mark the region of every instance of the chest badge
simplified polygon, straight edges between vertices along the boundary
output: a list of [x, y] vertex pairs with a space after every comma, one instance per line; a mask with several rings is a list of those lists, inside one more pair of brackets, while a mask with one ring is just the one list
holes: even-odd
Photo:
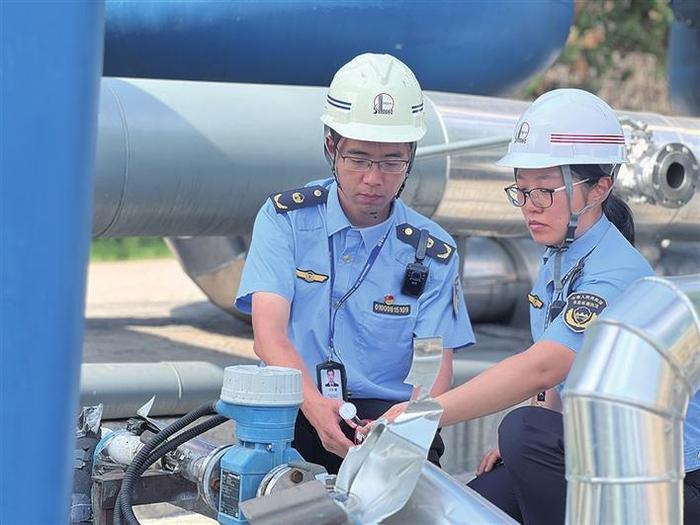
[[590, 293], [576, 292], [568, 296], [563, 318], [566, 326], [576, 333], [582, 333], [598, 316], [606, 308], [607, 304], [605, 299], [595, 294]]
[[328, 275], [321, 274], [317, 273], [312, 270], [303, 270], [296, 268], [296, 277], [305, 281], [305, 282], [312, 283], [317, 282], [322, 283], [328, 280]]
[[410, 314], [412, 305], [408, 304], [403, 305], [395, 304], [395, 297], [391, 294], [386, 294], [383, 299], [383, 301], [373, 301], [373, 313], [400, 316], [406, 316]]
[[531, 306], [537, 309], [541, 309], [542, 308], [544, 304], [540, 298], [536, 295], [534, 294], [528, 293], [528, 300]]

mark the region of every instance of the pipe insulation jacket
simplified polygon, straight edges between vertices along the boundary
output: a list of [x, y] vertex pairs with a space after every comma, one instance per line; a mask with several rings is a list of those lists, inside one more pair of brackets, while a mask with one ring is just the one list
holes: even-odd
[[567, 490], [567, 523], [629, 523], [642, 524], [682, 522], [684, 461], [683, 438], [683, 421], [692, 397], [700, 386], [700, 274], [671, 278], [646, 277], [633, 283], [616, 304], [608, 308], [586, 333], [583, 347], [574, 364], [563, 392]]

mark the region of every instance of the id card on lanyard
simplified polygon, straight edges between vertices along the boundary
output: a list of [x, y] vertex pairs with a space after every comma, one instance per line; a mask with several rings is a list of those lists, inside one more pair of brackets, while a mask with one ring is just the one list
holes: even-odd
[[329, 323], [328, 353], [326, 361], [317, 365], [316, 370], [318, 387], [323, 396], [331, 399], [344, 400], [348, 399], [346, 370], [335, 347], [334, 340], [335, 323], [337, 314], [341, 307], [360, 286], [374, 264], [391, 230], [391, 226], [370, 253], [368, 259], [355, 282], [351, 287], [337, 302], [333, 303], [333, 295], [335, 275], [335, 262], [332, 236], [328, 238], [329, 248], [330, 264]]

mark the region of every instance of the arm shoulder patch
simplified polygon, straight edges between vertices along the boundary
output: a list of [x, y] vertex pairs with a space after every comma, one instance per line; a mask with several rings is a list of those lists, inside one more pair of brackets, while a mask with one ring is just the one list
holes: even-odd
[[574, 292], [568, 296], [563, 318], [567, 327], [576, 333], [582, 333], [600, 314], [606, 308], [607, 304], [605, 299], [597, 294], [586, 292]]
[[[438, 262], [444, 264], [448, 264], [456, 251], [455, 247], [430, 234], [427, 246], [426, 255]], [[403, 223], [396, 227], [397, 237], [399, 240], [417, 248], [420, 236], [420, 229], [407, 223]]]
[[308, 186], [278, 193], [271, 194], [270, 198], [277, 213], [285, 213], [295, 210], [325, 203], [327, 199], [328, 192], [326, 188], [318, 185], [314, 186]]

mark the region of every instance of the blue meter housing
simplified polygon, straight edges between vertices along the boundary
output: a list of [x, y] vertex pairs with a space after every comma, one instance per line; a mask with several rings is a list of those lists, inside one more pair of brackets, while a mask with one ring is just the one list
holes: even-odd
[[218, 413], [236, 422], [236, 442], [224, 455], [221, 460], [221, 470], [218, 521], [222, 524], [240, 525], [249, 523], [240, 508], [240, 502], [256, 497], [257, 490], [264, 476], [276, 466], [294, 461], [303, 460], [302, 456], [290, 446], [294, 436], [295, 422], [299, 405], [281, 406], [237, 405], [219, 400], [216, 406]]

